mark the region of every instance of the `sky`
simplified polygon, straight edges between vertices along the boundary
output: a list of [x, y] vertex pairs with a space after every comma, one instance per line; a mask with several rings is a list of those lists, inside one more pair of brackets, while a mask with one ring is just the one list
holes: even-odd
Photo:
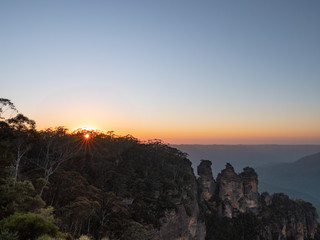
[[112, 131], [119, 135], [130, 134], [142, 140], [161, 139], [166, 143], [183, 144], [320, 144], [320, 1], [271, 0], [267, 1], [246, 0], [206, 1], [172, 0], [101, 1], [63, 0], [19, 1], [0, 1], [0, 97], [10, 99], [23, 114], [36, 121], [38, 129], [60, 126], [64, 126], [72, 130], [83, 127]]

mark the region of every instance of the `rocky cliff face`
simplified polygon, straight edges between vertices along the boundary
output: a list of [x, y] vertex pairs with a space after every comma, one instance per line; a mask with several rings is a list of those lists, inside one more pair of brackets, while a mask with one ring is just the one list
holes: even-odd
[[235, 212], [235, 210], [239, 210], [244, 197], [243, 190], [243, 185], [240, 176], [236, 174], [233, 168], [230, 164], [227, 164], [225, 169], [219, 174], [217, 178], [218, 188], [218, 193], [219, 198], [223, 201], [224, 205], [224, 210], [223, 215], [232, 218]]
[[[256, 214], [258, 209], [259, 204], [258, 200], [259, 196], [258, 189], [258, 180], [257, 175], [252, 168], [245, 168], [243, 172], [239, 174], [235, 173], [234, 168], [228, 163], [225, 169], [219, 174], [218, 174], [216, 183], [217, 187], [215, 193], [223, 202], [223, 208], [222, 212], [224, 216], [231, 218], [237, 215], [238, 212], [244, 213], [250, 211]], [[211, 167], [208, 163], [203, 161], [200, 165], [198, 169], [198, 173], [200, 177], [200, 185], [202, 190], [202, 194], [205, 200], [209, 200], [208, 196], [212, 197], [213, 194], [208, 194], [208, 184], [211, 182], [215, 182], [211, 174], [211, 178], [207, 173], [211, 172]], [[205, 181], [202, 179], [210, 179], [210, 181]]]
[[196, 200], [193, 205], [193, 212], [189, 215], [185, 208], [181, 204], [177, 210], [171, 210], [166, 211], [165, 216], [161, 220], [162, 225], [158, 234], [158, 238], [165, 240], [204, 240], [206, 235], [206, 230], [205, 223], [199, 220], [199, 207]]
[[179, 186], [174, 190], [170, 191], [169, 195], [176, 208], [171, 209], [165, 211], [165, 216], [160, 219], [161, 225], [160, 229], [154, 237], [155, 239], [159, 238], [165, 240], [205, 240], [206, 232], [206, 228], [204, 220], [200, 218], [200, 210], [198, 200], [198, 186], [197, 181], [193, 174], [191, 167], [187, 170], [188, 174], [193, 177], [184, 178], [183, 186]]
[[242, 173], [237, 174], [231, 165], [227, 164], [225, 169], [218, 174], [216, 182], [212, 176], [211, 165], [209, 161], [205, 160], [201, 162], [198, 168], [200, 195], [202, 202], [202, 208], [206, 215], [207, 239], [219, 239], [219, 234], [229, 234], [227, 238], [234, 239], [257, 239], [261, 240], [290, 239], [298, 240], [315, 239], [320, 239], [319, 232], [319, 225], [317, 221], [317, 214], [315, 208], [309, 203], [299, 200], [292, 200], [287, 196], [283, 194], [277, 194], [271, 195], [264, 193], [260, 195], [258, 191], [258, 177], [254, 169], [248, 167], [244, 168]]
[[270, 195], [267, 193], [263, 193], [260, 198], [261, 205], [260, 210], [260, 214], [268, 223], [265, 228], [261, 230], [261, 238], [266, 240], [281, 239], [294, 239], [298, 240], [311, 239], [320, 239], [319, 234], [317, 237], [318, 228], [318, 224], [316, 220], [317, 216], [315, 208], [309, 203], [302, 200], [292, 200], [286, 195], [281, 193]]
[[211, 161], [207, 160], [203, 160], [200, 165], [199, 165], [197, 170], [200, 177], [198, 181], [200, 182], [201, 190], [202, 188], [201, 194], [203, 198], [207, 201], [213, 196], [215, 192], [216, 184], [215, 180], [213, 179], [211, 167], [212, 164]]
[[259, 206], [259, 202], [258, 181], [258, 177], [254, 169], [252, 168], [246, 167], [240, 175], [240, 177], [242, 181], [243, 187], [244, 200], [243, 202], [244, 204], [240, 206], [241, 211], [246, 212], [250, 211], [256, 214], [258, 210]]

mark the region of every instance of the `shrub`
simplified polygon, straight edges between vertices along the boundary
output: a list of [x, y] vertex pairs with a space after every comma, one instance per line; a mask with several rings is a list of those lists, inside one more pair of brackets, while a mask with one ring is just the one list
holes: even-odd
[[81, 235], [79, 239], [80, 240], [91, 240], [91, 238], [89, 236], [85, 235]]
[[42, 216], [38, 214], [32, 213], [28, 213], [24, 214], [20, 213], [16, 213], [4, 219], [0, 222], [0, 226], [4, 229], [8, 229], [8, 230], [13, 232], [17, 232], [20, 240], [32, 240], [38, 238], [39, 236], [47, 234], [54, 237], [58, 234], [58, 228], [54, 224], [47, 220]]
[[39, 237], [35, 240], [64, 240], [64, 238], [58, 237], [52, 237], [48, 235], [43, 235]]
[[0, 235], [0, 239], [3, 240], [17, 240], [19, 239], [17, 233], [14, 233], [10, 232], [6, 229], [2, 231], [1, 231]]

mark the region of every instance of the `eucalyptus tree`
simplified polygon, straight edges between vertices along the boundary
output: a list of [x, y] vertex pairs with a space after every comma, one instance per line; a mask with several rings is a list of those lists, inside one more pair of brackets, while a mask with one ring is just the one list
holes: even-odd
[[19, 169], [22, 159], [25, 155], [31, 148], [33, 144], [36, 134], [35, 125], [35, 121], [30, 119], [22, 114], [19, 114], [15, 117], [7, 120], [8, 125], [11, 131], [10, 147], [12, 150], [14, 156], [13, 167], [13, 177], [16, 181], [19, 173]]
[[12, 114], [18, 112], [15, 106], [11, 101], [11, 100], [3, 98], [0, 98], [0, 119], [4, 119], [8, 118], [6, 116], [12, 117]]
[[0, 140], [2, 144], [7, 146], [7, 148], [13, 156], [11, 171], [14, 179], [16, 180], [18, 176], [20, 163], [24, 155], [31, 149], [31, 145], [32, 139], [35, 133], [35, 121], [28, 118], [22, 114], [19, 114], [14, 117], [11, 117], [18, 113], [18, 112], [14, 104], [9, 99], [1, 98], [0, 99]]
[[61, 166], [65, 162], [71, 159], [79, 150], [78, 146], [77, 141], [72, 135], [68, 134], [67, 129], [62, 127], [57, 128], [53, 129], [50, 128], [39, 132], [40, 138], [40, 151], [38, 157], [34, 160], [34, 164], [38, 167], [43, 170], [45, 182], [40, 192], [40, 196], [41, 196], [45, 187], [47, 186], [50, 176], [56, 172]]

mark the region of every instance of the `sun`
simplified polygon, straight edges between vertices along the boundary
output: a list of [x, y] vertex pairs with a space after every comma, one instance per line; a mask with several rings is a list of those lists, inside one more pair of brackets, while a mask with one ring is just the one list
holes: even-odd
[[89, 135], [88, 133], [84, 135], [85, 139], [87, 139], [87, 141], [90, 137], [90, 133]]

